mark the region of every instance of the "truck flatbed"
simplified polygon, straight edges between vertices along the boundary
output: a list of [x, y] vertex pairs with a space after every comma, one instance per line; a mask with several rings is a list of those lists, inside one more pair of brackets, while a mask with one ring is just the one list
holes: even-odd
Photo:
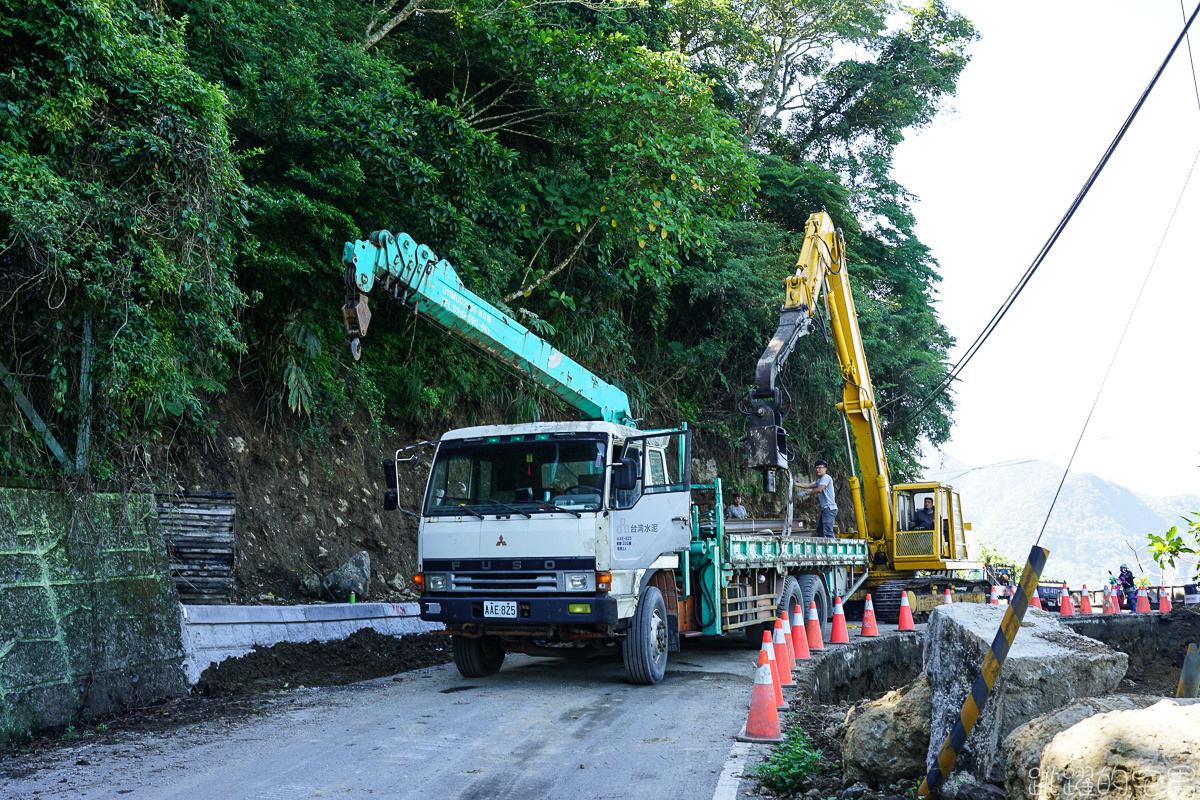
[[727, 567], [736, 569], [747, 568], [807, 566], [841, 566], [866, 568], [869, 560], [868, 544], [865, 539], [831, 538], [816, 537], [809, 534], [772, 534], [764, 532], [735, 532], [727, 527], [726, 536], [728, 555]]

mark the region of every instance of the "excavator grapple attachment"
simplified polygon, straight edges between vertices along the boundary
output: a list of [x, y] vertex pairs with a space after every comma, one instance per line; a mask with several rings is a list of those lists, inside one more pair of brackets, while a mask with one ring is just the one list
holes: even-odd
[[356, 362], [361, 358], [360, 338], [366, 335], [371, 317], [367, 295], [360, 293], [354, 293], [348, 296], [342, 310], [345, 329], [347, 336], [347, 341], [351, 354]]

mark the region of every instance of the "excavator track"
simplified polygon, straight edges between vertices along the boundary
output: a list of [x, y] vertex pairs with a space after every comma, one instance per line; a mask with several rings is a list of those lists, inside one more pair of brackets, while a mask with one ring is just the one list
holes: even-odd
[[876, 586], [872, 593], [872, 602], [877, 622], [892, 624], [898, 624], [899, 618], [899, 610], [901, 606], [901, 596], [907, 585], [907, 581], [889, 581]]
[[915, 622], [926, 622], [932, 608], [943, 603], [946, 588], [951, 588], [952, 602], [968, 602], [985, 603], [989, 601], [990, 587], [986, 582], [955, 579], [942, 576], [911, 579], [907, 581], [890, 581], [882, 583], [872, 590], [872, 600], [877, 621], [883, 623], [898, 624], [902, 592], [909, 592], [911, 612]]

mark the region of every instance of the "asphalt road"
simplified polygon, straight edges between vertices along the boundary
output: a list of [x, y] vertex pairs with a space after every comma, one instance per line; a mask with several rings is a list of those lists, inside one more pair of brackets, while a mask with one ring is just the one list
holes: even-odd
[[2, 798], [142, 798], [158, 800], [288, 800], [371, 797], [535, 800], [539, 798], [630, 798], [728, 800], [745, 795], [751, 781], [738, 782], [742, 764], [766, 748], [734, 743], [734, 737], [746, 720], [756, 653], [721, 642], [685, 643], [683, 652], [671, 655], [665, 680], [653, 688], [628, 684], [620, 661], [571, 661], [510, 655], [500, 673], [487, 679], [464, 680], [451, 664], [335, 689], [299, 689], [263, 717], [196, 725], [165, 734], [134, 734], [116, 743], [82, 744], [56, 753], [46, 767], [0, 786]]

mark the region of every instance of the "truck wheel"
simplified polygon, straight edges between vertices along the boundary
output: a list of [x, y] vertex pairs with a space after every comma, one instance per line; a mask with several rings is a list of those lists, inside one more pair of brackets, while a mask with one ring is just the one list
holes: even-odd
[[816, 575], [802, 575], [797, 579], [802, 597], [801, 605], [804, 612], [806, 621], [811, 602], [816, 604], [817, 617], [821, 624], [822, 639], [827, 642], [831, 633], [832, 625], [831, 615], [832, 605], [823, 579]]
[[500, 669], [505, 657], [505, 650], [494, 637], [485, 636], [478, 638], [471, 638], [457, 635], [452, 637], [452, 652], [455, 665], [462, 676], [468, 678], [479, 678], [493, 675]]
[[782, 587], [776, 613], [778, 618], [785, 610], [789, 616], [789, 624], [795, 624], [791, 618], [796, 606], [803, 606], [803, 595], [799, 582], [795, 577], [787, 576]]
[[631, 683], [642, 685], [658, 684], [664, 677], [668, 651], [668, 633], [665, 603], [660, 590], [654, 586], [647, 586], [643, 591], [623, 646], [623, 654], [627, 677]]

